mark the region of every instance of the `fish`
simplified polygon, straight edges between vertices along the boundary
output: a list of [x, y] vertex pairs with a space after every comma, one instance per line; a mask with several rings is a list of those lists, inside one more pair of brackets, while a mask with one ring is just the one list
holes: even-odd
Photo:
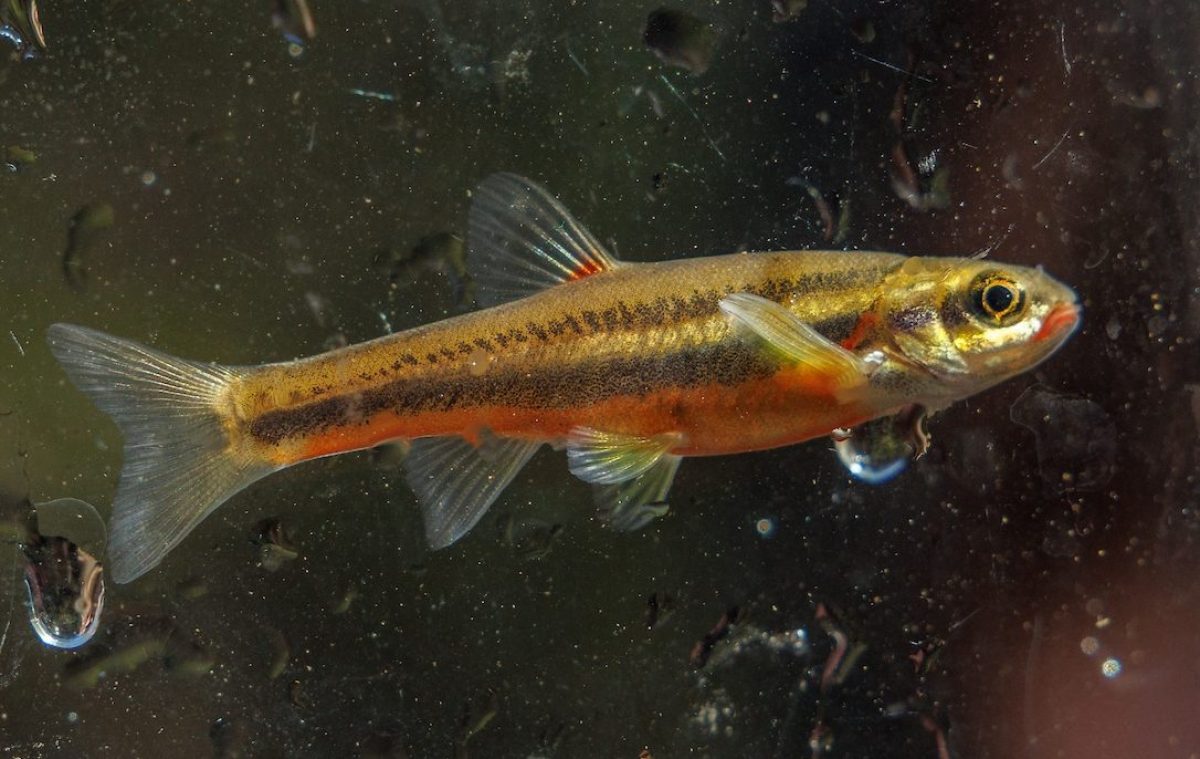
[[569, 472], [594, 486], [596, 505], [609, 521], [639, 526], [648, 520], [629, 516], [664, 502], [683, 458], [749, 452], [796, 444], [920, 406], [931, 413], [1030, 369], [1054, 353], [1080, 324], [1081, 308], [1076, 292], [1040, 269], [974, 259], [853, 251], [776, 251], [633, 263], [616, 258], [542, 186], [513, 173], [488, 176], [475, 190], [468, 216], [469, 261], [481, 309], [292, 362], [235, 367], [187, 360], [79, 325], [55, 324], [48, 328], [49, 347], [74, 385], [115, 421], [124, 437], [124, 460], [111, 517], [108, 559], [115, 582], [131, 582], [152, 568], [213, 510], [253, 482], [300, 462], [404, 439], [411, 445], [402, 465], [422, 513], [426, 540], [433, 549], [449, 547], [469, 532], [542, 445], [565, 449]]

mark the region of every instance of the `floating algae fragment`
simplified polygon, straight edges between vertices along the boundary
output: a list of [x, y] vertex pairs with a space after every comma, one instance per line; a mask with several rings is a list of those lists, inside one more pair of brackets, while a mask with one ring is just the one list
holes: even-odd
[[21, 548], [24, 564], [24, 579], [30, 623], [38, 638], [48, 646], [65, 649], [78, 648], [91, 640], [97, 630], [104, 602], [103, 568], [99, 560], [105, 543], [104, 523], [91, 505], [77, 499], [65, 498], [35, 505]]
[[282, 632], [275, 628], [271, 628], [271, 636], [273, 655], [271, 665], [268, 671], [268, 679], [273, 680], [277, 679], [285, 672], [291, 656], [290, 645]]
[[19, 146], [11, 145], [5, 148], [3, 161], [5, 166], [11, 173], [16, 173], [36, 164], [38, 158], [36, 154], [32, 151]]
[[113, 207], [104, 201], [84, 206], [72, 217], [68, 225], [67, 243], [63, 258], [63, 269], [66, 280], [75, 289], [81, 291], [86, 287], [88, 276], [84, 256], [94, 245], [100, 233], [112, 227], [115, 219]]
[[684, 69], [697, 76], [705, 73], [711, 64], [718, 36], [716, 30], [706, 22], [685, 12], [663, 7], [651, 12], [647, 18], [643, 34], [643, 41], [655, 54], [658, 58], [669, 65]]
[[214, 147], [227, 147], [235, 145], [238, 139], [234, 130], [228, 126], [213, 126], [194, 131], [189, 134], [186, 141], [188, 146], [193, 148]]
[[167, 641], [163, 656], [163, 665], [166, 670], [176, 674], [195, 677], [201, 676], [209, 673], [216, 664], [216, 656], [195, 641], [184, 639], [177, 635], [173, 635]]
[[347, 585], [344, 592], [331, 608], [330, 612], [334, 615], [341, 615], [347, 613], [359, 595], [358, 585], [352, 582]]
[[88, 653], [67, 663], [63, 673], [63, 681], [75, 688], [89, 688], [114, 675], [131, 672], [152, 661], [157, 661], [162, 669], [175, 675], [200, 676], [209, 673], [216, 662], [216, 657], [197, 641], [175, 626], [169, 616], [141, 614], [120, 619], [106, 637], [104, 643], [89, 648]]
[[496, 692], [490, 692], [483, 698], [476, 698], [466, 704], [460, 732], [455, 742], [455, 759], [467, 759], [468, 755], [467, 747], [470, 740], [489, 725], [498, 714], [499, 706], [499, 700]]
[[179, 583], [176, 588], [176, 592], [181, 600], [192, 601], [207, 595], [208, 591], [208, 586], [206, 581], [203, 577], [197, 576], [192, 576]]
[[165, 634], [147, 639], [140, 640], [116, 651], [74, 662], [68, 667], [64, 680], [68, 686], [82, 689], [96, 686], [102, 678], [121, 673], [131, 672], [147, 662], [161, 657], [167, 649], [167, 638]]

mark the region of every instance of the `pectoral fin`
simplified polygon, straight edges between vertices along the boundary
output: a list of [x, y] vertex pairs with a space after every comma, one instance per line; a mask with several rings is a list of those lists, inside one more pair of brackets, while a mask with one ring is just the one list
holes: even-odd
[[810, 371], [817, 375], [827, 378], [833, 387], [843, 389], [860, 385], [870, 374], [870, 365], [857, 355], [823, 336], [784, 306], [774, 301], [749, 293], [734, 293], [723, 298], [718, 306], [731, 320], [735, 326], [749, 337], [758, 341], [781, 361]]
[[588, 482], [599, 485], [611, 485], [631, 480], [646, 472], [659, 462], [679, 442], [676, 435], [661, 435], [653, 437], [642, 437], [601, 431], [581, 426], [571, 431], [567, 441], [567, 451], [569, 468], [574, 475]]

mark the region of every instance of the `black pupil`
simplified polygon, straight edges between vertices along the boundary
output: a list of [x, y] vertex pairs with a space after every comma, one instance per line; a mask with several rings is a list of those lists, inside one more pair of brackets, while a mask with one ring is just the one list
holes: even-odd
[[1010, 308], [1014, 300], [1014, 294], [1010, 286], [995, 284], [986, 288], [984, 295], [985, 304], [989, 312], [993, 314], [1003, 314]]

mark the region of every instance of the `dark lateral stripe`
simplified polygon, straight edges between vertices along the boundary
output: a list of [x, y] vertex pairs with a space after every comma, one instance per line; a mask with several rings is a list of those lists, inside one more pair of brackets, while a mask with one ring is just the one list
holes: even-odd
[[[267, 444], [321, 433], [336, 427], [365, 424], [377, 413], [390, 410], [402, 416], [502, 404], [510, 407], [555, 409], [594, 404], [609, 397], [645, 395], [668, 386], [692, 387], [708, 383], [731, 385], [770, 374], [776, 369], [767, 357], [740, 343], [689, 347], [672, 354], [586, 362], [570, 366], [540, 369], [531, 376], [524, 370], [493, 371], [477, 378], [461, 371], [440, 376], [397, 379], [367, 390], [331, 396], [299, 406], [267, 412], [249, 423], [250, 435]], [[720, 299], [731, 292], [751, 292], [776, 301], [795, 296], [827, 297], [879, 281], [881, 270], [866, 268], [767, 280], [759, 284], [696, 291], [687, 297], [674, 296], [633, 303], [622, 301], [604, 309], [582, 309], [542, 323], [530, 322], [523, 329], [511, 328], [487, 338], [474, 338], [474, 346], [490, 352], [533, 339], [542, 342], [602, 331], [655, 329], [712, 317], [717, 312]], [[834, 314], [812, 325], [821, 333], [838, 343], [852, 332], [860, 314]], [[427, 361], [431, 366], [457, 357], [454, 351], [446, 350], [420, 357], [405, 353], [401, 358], [410, 367]], [[457, 354], [462, 355], [469, 346], [460, 342]]]
[[[879, 281], [884, 270], [871, 268], [805, 274], [795, 278], [774, 278], [760, 283], [691, 292], [689, 296], [672, 295], [639, 302], [619, 301], [603, 308], [585, 308], [565, 312], [561, 317], [541, 322], [527, 322], [522, 328], [512, 327], [492, 334], [487, 338], [475, 338], [474, 345], [488, 351], [501, 350], [533, 340], [547, 344], [558, 339], [620, 330], [629, 331], [650, 330], [711, 317], [717, 312], [720, 299], [733, 292], [749, 292], [776, 301], [791, 297], [832, 297], [848, 290], [854, 290]], [[444, 350], [416, 357], [406, 353], [403, 358], [408, 365], [428, 364], [433, 366], [455, 357], [453, 351]], [[464, 354], [465, 344], [460, 344], [459, 353]]]
[[531, 374], [521, 369], [495, 372], [476, 377], [467, 374], [399, 380], [368, 390], [331, 398], [290, 409], [268, 412], [250, 422], [249, 433], [264, 444], [276, 444], [285, 440], [322, 433], [336, 427], [368, 423], [375, 414], [388, 410], [404, 417], [429, 412], [446, 412], [499, 404], [507, 407], [557, 409], [590, 405], [617, 396], [643, 396], [667, 387], [689, 388], [707, 384], [732, 385], [771, 375], [777, 367], [765, 354], [737, 343], [685, 349], [662, 356], [618, 359], [543, 370]]

